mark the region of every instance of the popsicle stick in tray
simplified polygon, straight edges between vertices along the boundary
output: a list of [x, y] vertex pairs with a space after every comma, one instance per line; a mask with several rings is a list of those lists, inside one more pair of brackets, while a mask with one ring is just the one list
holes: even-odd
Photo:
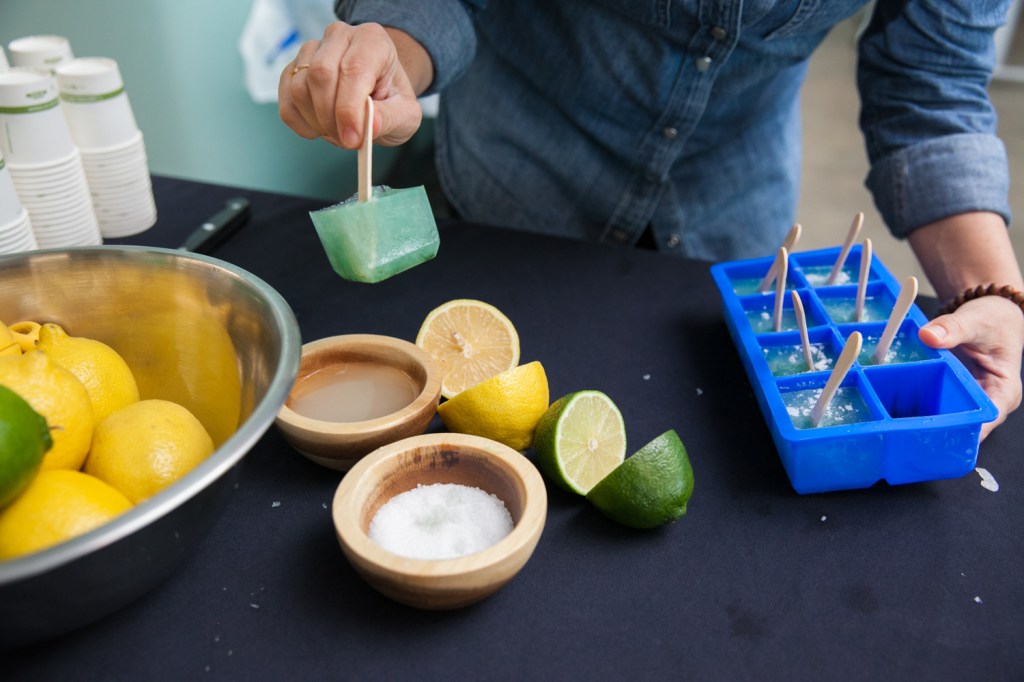
[[857, 323], [862, 321], [865, 303], [867, 282], [870, 272], [870, 265], [872, 257], [872, 243], [870, 238], [865, 238], [862, 248], [856, 298], [854, 319]]
[[831, 271], [826, 280], [826, 285], [833, 285], [842, 269], [849, 252], [857, 238], [863, 226], [864, 216], [863, 212], [858, 212], [855, 217], [848, 232], [839, 254], [835, 262]]
[[877, 364], [882, 364], [889, 350], [898, 330], [915, 300], [918, 292], [918, 281], [916, 277], [910, 275], [904, 282], [890, 315], [886, 326], [875, 350], [872, 355], [872, 363]]
[[[802, 232], [801, 224], [797, 223], [792, 226], [782, 245], [788, 252], [792, 251], [794, 245], [798, 242]], [[757, 291], [761, 293], [767, 292], [771, 286], [777, 274], [776, 261], [772, 265], [758, 286]], [[785, 280], [785, 275], [782, 279]]]
[[358, 177], [358, 202], [365, 203], [371, 199], [373, 190], [372, 185], [372, 138], [374, 107], [372, 96], [368, 96], [365, 113], [363, 143], [357, 151]]
[[812, 425], [817, 427], [829, 405], [849, 370], [859, 355], [861, 350], [863, 340], [860, 332], [856, 331], [851, 334], [834, 366], [829, 378], [816, 403], [812, 409], [810, 417]]
[[777, 332], [781, 331], [781, 327], [783, 304], [783, 299], [788, 271], [788, 253], [786, 247], [782, 246], [777, 253], [775, 261], [772, 267], [780, 274], [776, 279], [776, 288], [772, 324], [773, 331]]
[[804, 357], [808, 371], [813, 371], [814, 367], [813, 358], [811, 352], [805, 312], [802, 302], [797, 291], [791, 291], [791, 294], [796, 321], [800, 334], [802, 348]]

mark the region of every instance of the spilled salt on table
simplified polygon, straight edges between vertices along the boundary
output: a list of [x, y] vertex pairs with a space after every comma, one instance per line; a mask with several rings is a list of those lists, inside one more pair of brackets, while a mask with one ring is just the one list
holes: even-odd
[[369, 526], [369, 536], [375, 543], [394, 554], [417, 559], [449, 559], [479, 552], [496, 543], [509, 534], [513, 528], [512, 518], [501, 499], [478, 488], [456, 484], [438, 484], [422, 485], [393, 497], [377, 511]]
[[991, 473], [987, 469], [977, 466], [976, 471], [979, 475], [981, 479], [980, 483], [983, 488], [993, 492], [998, 492], [999, 488], [999, 484]]

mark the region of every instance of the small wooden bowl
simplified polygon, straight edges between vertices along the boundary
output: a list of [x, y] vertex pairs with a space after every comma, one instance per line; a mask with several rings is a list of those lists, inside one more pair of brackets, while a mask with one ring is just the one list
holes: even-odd
[[[366, 334], [352, 334], [324, 338], [303, 345], [296, 383], [274, 422], [292, 446], [312, 461], [335, 470], [347, 470], [363, 456], [379, 447], [426, 431], [435, 413], [440, 397], [441, 376], [438, 367], [430, 355], [412, 343], [392, 337]], [[301, 381], [313, 373], [333, 366], [352, 362], [379, 364], [399, 369], [412, 379], [420, 391], [409, 405], [393, 413], [366, 421], [342, 422], [318, 420], [295, 412], [292, 406]]]
[[[546, 518], [547, 492], [538, 470], [522, 454], [500, 443], [476, 436], [440, 433], [413, 437], [380, 448], [357, 463], [343, 479], [334, 496], [332, 514], [341, 548], [354, 568], [375, 589], [398, 602], [424, 609], [455, 609], [486, 598], [510, 581], [529, 559], [541, 535]], [[477, 553], [451, 559], [429, 560], [402, 557], [380, 547], [368, 535], [368, 527], [379, 508], [394, 496], [418, 486], [417, 484], [451, 483], [477, 487], [502, 499], [515, 524], [511, 533], [497, 543]]]

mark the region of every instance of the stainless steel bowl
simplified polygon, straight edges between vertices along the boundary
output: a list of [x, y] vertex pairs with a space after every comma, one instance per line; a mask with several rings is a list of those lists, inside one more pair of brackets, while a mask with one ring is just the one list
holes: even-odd
[[143, 398], [162, 398], [180, 401], [203, 421], [218, 447], [208, 459], [178, 482], [104, 526], [51, 549], [0, 564], [0, 649], [38, 641], [79, 628], [132, 602], [170, 575], [205, 535], [232, 489], [239, 462], [270, 426], [288, 394], [297, 372], [301, 345], [297, 323], [289, 306], [274, 289], [248, 272], [217, 259], [174, 250], [124, 246], [39, 251], [0, 257], [0, 321], [9, 324], [25, 319], [58, 322], [72, 335], [99, 339], [119, 351], [133, 369]]

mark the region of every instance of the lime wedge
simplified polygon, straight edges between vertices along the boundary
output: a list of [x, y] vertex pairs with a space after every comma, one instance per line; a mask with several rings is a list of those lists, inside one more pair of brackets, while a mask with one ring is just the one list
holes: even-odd
[[623, 462], [626, 445], [626, 433], [622, 415], [608, 396], [598, 391], [586, 390], [566, 395], [553, 403], [538, 423], [534, 438], [534, 446], [539, 467], [555, 483], [569, 491], [584, 495], [599, 481]]
[[674, 430], [670, 430], [650, 442], [626, 460], [591, 489], [586, 496], [598, 509], [611, 518], [625, 525], [637, 528], [653, 528], [676, 520], [685, 514], [694, 486], [693, 471], [684, 446]]

